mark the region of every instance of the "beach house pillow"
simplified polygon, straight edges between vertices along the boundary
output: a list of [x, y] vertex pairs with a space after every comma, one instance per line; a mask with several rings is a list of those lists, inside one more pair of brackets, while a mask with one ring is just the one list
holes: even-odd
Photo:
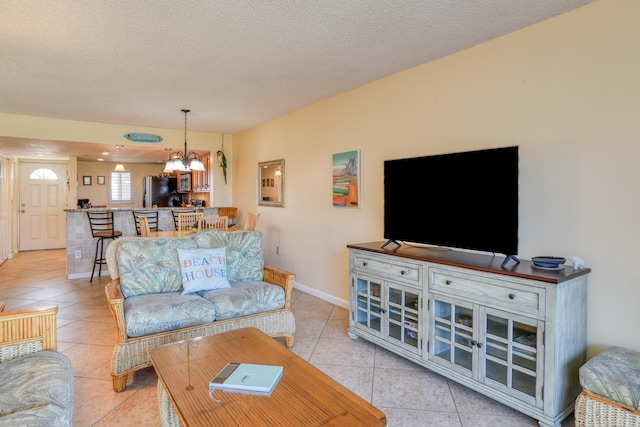
[[230, 287], [227, 277], [226, 256], [226, 247], [209, 249], [178, 249], [178, 255], [182, 276], [183, 294], [193, 293], [204, 290], [210, 290]]

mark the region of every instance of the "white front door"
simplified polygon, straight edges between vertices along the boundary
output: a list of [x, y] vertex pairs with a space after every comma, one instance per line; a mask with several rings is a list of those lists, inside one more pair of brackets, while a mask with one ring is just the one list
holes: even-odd
[[66, 247], [66, 216], [65, 211], [67, 190], [66, 186], [67, 164], [29, 163], [20, 163], [19, 170], [20, 186], [19, 211], [19, 250], [23, 251], [62, 248]]
[[0, 157], [0, 265], [7, 259], [12, 249], [10, 242], [9, 210], [10, 206], [9, 201], [9, 181], [8, 183], [9, 175], [8, 171], [9, 167], [9, 161], [1, 156]]

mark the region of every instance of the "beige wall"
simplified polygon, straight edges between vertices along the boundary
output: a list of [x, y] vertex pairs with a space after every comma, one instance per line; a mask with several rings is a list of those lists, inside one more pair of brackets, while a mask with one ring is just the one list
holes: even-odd
[[[589, 277], [588, 336], [591, 355], [608, 345], [621, 345], [640, 350], [640, 335], [636, 330], [640, 288], [635, 266], [640, 238], [640, 201], [638, 197], [640, 147], [637, 124], [640, 100], [640, 24], [640, 3], [635, 0], [601, 0], [587, 6], [451, 56], [402, 72], [235, 135], [233, 196], [236, 205], [261, 212], [259, 230], [264, 231], [267, 261], [297, 273], [298, 286], [343, 305], [348, 299], [348, 243], [383, 240], [383, 161], [388, 159], [514, 145], [520, 145], [520, 200], [519, 255], [524, 259], [539, 255], [579, 255], [593, 271]], [[331, 165], [332, 153], [361, 149], [362, 196], [360, 209], [332, 208], [331, 197]], [[257, 206], [257, 162], [281, 158], [286, 159], [285, 208]], [[421, 194], [427, 207], [438, 202], [429, 198], [427, 181]]]
[[[77, 199], [89, 198], [92, 205], [110, 205], [108, 192], [109, 188], [109, 174], [115, 167], [117, 163], [107, 162], [87, 162], [77, 161], [77, 180], [78, 184]], [[132, 173], [133, 191], [133, 199], [131, 204], [125, 204], [119, 203], [111, 206], [122, 208], [134, 208], [143, 206], [143, 178], [146, 176], [157, 176], [161, 174], [165, 165], [141, 164], [126, 164], [125, 167], [127, 171]], [[86, 187], [83, 183], [83, 176], [91, 176], [91, 185]], [[97, 176], [105, 176], [105, 185], [97, 185]]]
[[[171, 141], [179, 140], [184, 137], [184, 130], [180, 130], [118, 125], [7, 114], [0, 113], [0, 137], [24, 138], [26, 145], [31, 138], [55, 141], [66, 141], [88, 143], [112, 143], [117, 140], [126, 145], [134, 145], [151, 151], [161, 149], [172, 148]], [[69, 168], [69, 174], [72, 179], [68, 196], [68, 207], [75, 208], [77, 198], [90, 198], [93, 204], [107, 204], [107, 186], [97, 186], [97, 176], [102, 175], [107, 179], [109, 168], [113, 169], [116, 163], [104, 162], [78, 162], [76, 157], [66, 157], [58, 156], [51, 160], [66, 160]], [[209, 193], [193, 193], [192, 198], [205, 200], [208, 206], [227, 206], [232, 204], [231, 186], [233, 181], [230, 175], [225, 185], [222, 169], [218, 166], [215, 153], [222, 145], [222, 133], [195, 132], [189, 131], [189, 149], [211, 150], [213, 191]], [[164, 165], [139, 163], [131, 165], [135, 173], [136, 186], [133, 204], [120, 207], [142, 206], [142, 177], [161, 174]], [[164, 140], [152, 146], [148, 144], [129, 141], [123, 141], [122, 134], [133, 132], [155, 133], [164, 135]], [[226, 157], [232, 160], [233, 136], [226, 134], [224, 140]], [[92, 186], [83, 186], [82, 176], [92, 176]], [[0, 144], [0, 155], [3, 148]], [[228, 167], [229, 175], [232, 168]], [[40, 157], [35, 160], [42, 161]], [[84, 163], [83, 167], [78, 165]]]

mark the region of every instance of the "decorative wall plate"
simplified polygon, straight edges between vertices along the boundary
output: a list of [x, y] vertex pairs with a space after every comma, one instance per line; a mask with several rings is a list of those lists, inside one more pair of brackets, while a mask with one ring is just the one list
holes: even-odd
[[161, 136], [153, 134], [141, 133], [129, 133], [124, 135], [123, 135], [126, 139], [137, 142], [157, 143], [163, 140]]

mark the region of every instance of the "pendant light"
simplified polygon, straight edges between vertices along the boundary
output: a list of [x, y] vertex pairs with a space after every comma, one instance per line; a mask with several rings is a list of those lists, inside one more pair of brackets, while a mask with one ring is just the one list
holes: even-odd
[[178, 152], [171, 153], [163, 171], [164, 173], [180, 172], [201, 171], [205, 170], [204, 164], [200, 159], [198, 154], [194, 152], [189, 152], [187, 146], [187, 114], [191, 111], [188, 109], [184, 109], [180, 110], [185, 114], [185, 129], [184, 148], [184, 152], [176, 151]]
[[[114, 171], [119, 172], [125, 172], [125, 169], [121, 161], [120, 162], [120, 157], [118, 154], [118, 162], [114, 169]], [[121, 145], [116, 145], [116, 149], [120, 150], [121, 149], [124, 147]]]

